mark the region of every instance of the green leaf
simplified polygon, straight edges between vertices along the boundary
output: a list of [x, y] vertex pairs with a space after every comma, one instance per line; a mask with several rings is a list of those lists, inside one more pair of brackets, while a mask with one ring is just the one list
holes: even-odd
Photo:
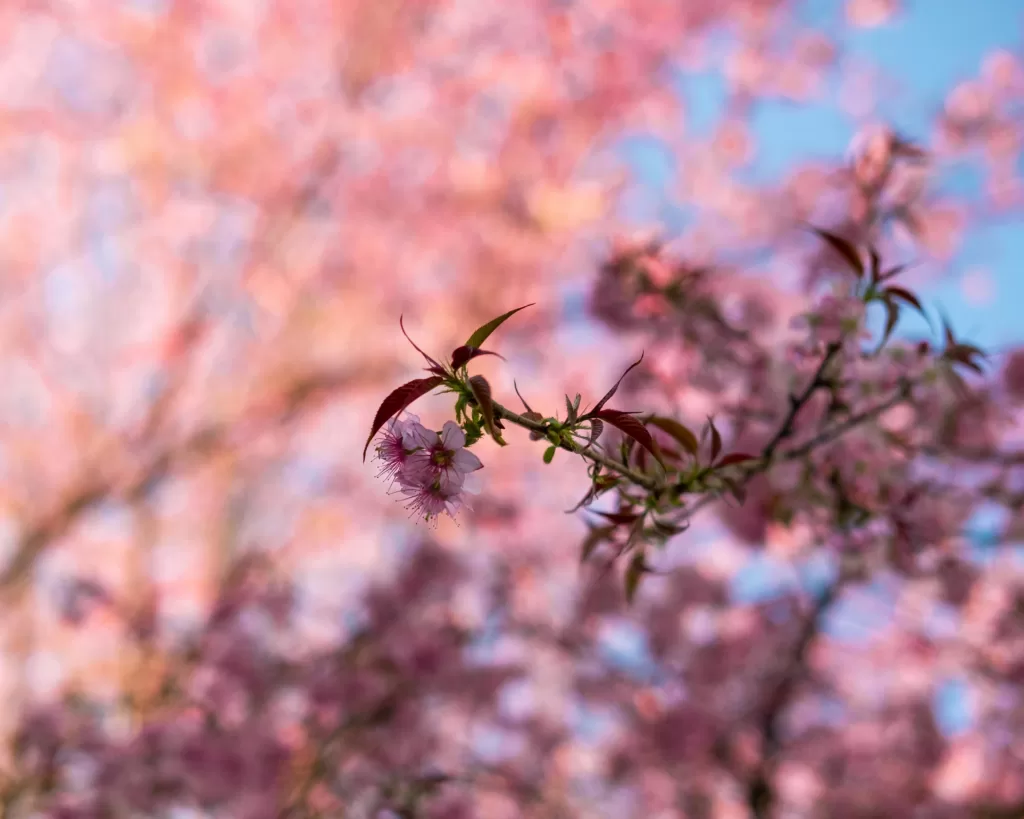
[[373, 438], [388, 420], [403, 410], [413, 402], [444, 382], [443, 378], [435, 376], [433, 377], [413, 380], [399, 387], [386, 397], [380, 406], [375, 416], [370, 434], [364, 447], [363, 459], [365, 463], [366, 452]]
[[499, 327], [506, 320], [517, 312], [536, 303], [531, 303], [507, 312], [479, 327], [468, 339], [465, 346], [470, 347], [480, 347], [493, 331]]
[[667, 417], [653, 416], [646, 422], [657, 427], [668, 434], [693, 456], [698, 455], [699, 443], [697, 438], [691, 430], [676, 420]]
[[543, 460], [546, 465], [551, 463], [556, 452], [557, 447], [553, 445], [548, 447], [545, 451], [543, 456]]
[[490, 386], [484, 377], [478, 375], [469, 378], [469, 385], [481, 413], [486, 430], [497, 443], [502, 446], [506, 445], [495, 423], [494, 410]]
[[640, 421], [627, 413], [611, 409], [606, 409], [597, 413], [597, 417], [603, 421], [612, 425], [637, 442], [653, 455], [661, 463], [659, 455], [655, 448], [655, 443], [649, 432]]
[[830, 232], [812, 226], [811, 230], [828, 243], [843, 259], [852, 269], [859, 279], [865, 274], [864, 264], [857, 250], [849, 241]]

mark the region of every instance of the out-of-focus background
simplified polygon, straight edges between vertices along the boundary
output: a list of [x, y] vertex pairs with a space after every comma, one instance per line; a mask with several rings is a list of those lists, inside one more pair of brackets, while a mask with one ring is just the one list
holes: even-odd
[[[472, 580], [449, 600], [453, 622], [480, 635], [490, 626], [480, 599], [500, 564], [517, 614], [552, 624], [572, 614], [580, 588], [581, 515], [565, 515], [589, 486], [583, 465], [561, 455], [545, 467], [539, 446], [513, 430], [504, 449], [485, 439], [474, 449], [485, 464], [474, 509], [431, 529], [407, 512], [360, 454], [379, 401], [423, 366], [397, 321], [426, 352], [443, 357], [481, 323], [515, 306], [536, 302], [502, 327], [487, 345], [507, 358], [476, 361], [505, 405], [518, 408], [512, 381], [535, 408], [554, 413], [566, 391], [594, 402], [650, 342], [641, 327], [617, 328], [594, 307], [601, 268], [622, 238], [659, 234], [695, 264], [726, 268], [736, 295], [768, 293], [774, 310], [796, 314], [806, 303], [813, 244], [801, 224], [842, 225], [850, 201], [834, 192], [835, 180], [886, 126], [931, 153], [927, 181], [909, 176], [892, 195], [897, 216], [887, 252], [913, 264], [904, 281], [972, 341], [1000, 356], [1024, 340], [1024, 232], [1020, 228], [1024, 10], [1012, 2], [953, 0], [608, 0], [489, 2], [478, 0], [11, 0], [0, 7], [0, 634], [0, 733], [10, 736], [31, 704], [75, 695], [115, 705], [145, 687], [153, 654], [201, 628], [238, 561], [258, 554], [274, 577], [294, 582], [293, 645], [327, 650], [357, 632], [367, 583], [387, 581], [426, 540], [463, 565]], [[668, 545], [666, 566], [703, 560], [740, 612], [799, 582], [786, 560], [796, 534], [771, 526], [757, 550], [740, 543], [713, 513]], [[826, 630], [835, 652], [885, 667], [898, 650], [877, 638], [908, 603], [884, 584], [835, 609]], [[500, 693], [510, 713], [570, 714], [574, 674], [553, 649], [495, 647], [482, 638], [476, 648], [527, 665], [533, 686]], [[948, 738], [972, 729], [972, 700], [961, 677], [921, 665], [933, 683], [935, 717]], [[640, 627], [625, 612], [600, 643], [625, 666], [645, 663]], [[717, 394], [695, 382], [675, 393], [676, 408], [700, 422]], [[467, 748], [512, 748], [511, 733], [475, 733], [451, 716]], [[594, 752], [570, 745], [558, 763], [571, 775], [597, 771]], [[448, 398], [433, 396], [413, 409], [433, 429], [451, 416]], [[574, 736], [597, 736], [601, 715], [571, 712]], [[924, 336], [927, 323], [908, 314], [897, 335]], [[517, 815], [505, 799], [471, 815]]]

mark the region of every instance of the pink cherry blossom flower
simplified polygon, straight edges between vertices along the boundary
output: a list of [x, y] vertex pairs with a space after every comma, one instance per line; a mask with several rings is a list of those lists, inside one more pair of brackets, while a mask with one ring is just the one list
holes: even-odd
[[413, 516], [423, 516], [428, 523], [435, 523], [438, 516], [443, 512], [453, 519], [457, 511], [466, 504], [462, 496], [463, 484], [463, 475], [453, 471], [445, 471], [429, 480], [424, 479], [427, 473], [422, 472], [414, 473], [413, 480], [399, 478], [402, 485], [401, 493], [409, 500], [406, 507], [411, 510]]
[[391, 419], [387, 429], [381, 433], [381, 442], [376, 446], [377, 458], [383, 464], [377, 477], [383, 477], [391, 483], [399, 477], [419, 444], [415, 443], [423, 432], [428, 432], [420, 425], [418, 416], [408, 413], [405, 419]]
[[465, 449], [465, 434], [455, 422], [447, 421], [439, 435], [418, 425], [407, 427], [403, 436], [403, 444], [407, 450], [413, 450], [405, 462], [399, 481], [415, 485], [428, 485], [442, 475], [462, 486], [463, 479], [468, 473], [481, 469], [483, 465], [475, 455]]

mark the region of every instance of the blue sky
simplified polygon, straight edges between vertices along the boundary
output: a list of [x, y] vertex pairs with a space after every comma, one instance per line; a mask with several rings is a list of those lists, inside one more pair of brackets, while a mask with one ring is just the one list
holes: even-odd
[[[909, 138], [926, 142], [935, 116], [949, 91], [960, 81], [978, 76], [985, 55], [999, 47], [1021, 54], [1024, 5], [1014, 0], [904, 0], [902, 12], [888, 25], [873, 29], [853, 29], [842, 22], [842, 3], [837, 0], [811, 0], [802, 7], [806, 23], [838, 36], [844, 62], [872, 65], [891, 82], [878, 91], [875, 119], [886, 121]], [[972, 230], [942, 278], [917, 290], [933, 315], [937, 305], [946, 313], [958, 334], [994, 352], [1024, 341], [1024, 228], [1012, 220]], [[759, 152], [744, 176], [769, 183], [807, 159], [834, 159], [844, 154], [859, 123], [831, 106], [760, 101], [752, 121]], [[858, 641], [885, 624], [893, 602], [882, 582], [836, 607], [825, 629], [840, 640]], [[724, 79], [717, 71], [679, 76], [679, 91], [686, 97], [689, 126], [698, 134], [709, 131], [721, 116], [725, 95]], [[937, 685], [934, 705], [939, 726], [952, 735], [970, 726], [972, 702], [968, 685], [953, 676]], [[784, 591], [793, 582], [766, 558], [754, 561], [737, 576], [732, 593], [737, 601], [753, 602]], [[634, 139], [626, 147], [642, 182], [657, 191], [673, 173], [672, 156], [651, 140]], [[643, 648], [625, 632], [609, 637], [607, 651], [625, 665], [645, 666]], [[939, 183], [948, 192], [970, 197], [980, 192], [981, 176], [972, 170], [959, 169], [946, 174]], [[973, 298], [964, 287], [964, 275], [975, 268], [987, 272], [989, 292]], [[900, 323], [903, 331], [916, 336], [929, 332], [923, 320], [907, 317]], [[671, 214], [651, 211], [651, 201], [637, 201], [641, 219], [671, 220]], [[827, 579], [828, 568], [802, 579], [811, 589]]]
[[[874, 119], [884, 120], [912, 139], [926, 141], [936, 112], [941, 110], [945, 96], [959, 81], [978, 76], [985, 55], [998, 47], [1021, 53], [1024, 6], [1012, 0], [980, 2], [965, 0], [904, 0], [902, 11], [887, 25], [870, 29], [855, 29], [843, 23], [843, 4], [837, 0], [808, 0], [802, 5], [805, 22], [837, 37], [844, 64], [871, 65], [888, 81], [878, 92]], [[932, 311], [940, 305], [959, 333], [994, 352], [1024, 339], [1024, 323], [1018, 314], [1024, 302], [1024, 278], [1017, 261], [1024, 258], [1024, 231], [1017, 222], [1007, 221], [970, 232], [941, 282], [919, 291]], [[778, 179], [791, 168], [810, 159], [834, 159], [843, 155], [859, 123], [829, 104], [798, 105], [783, 101], [760, 101], [751, 121], [758, 141], [758, 156], [742, 174], [748, 179], [767, 182]], [[696, 135], [706, 132], [721, 118], [725, 96], [724, 78], [717, 69], [703, 73], [679, 75], [678, 86], [687, 103], [688, 125]], [[673, 172], [672, 157], [651, 140], [633, 139], [627, 148], [642, 182], [654, 189], [661, 188]], [[960, 196], [972, 196], [980, 190], [981, 176], [966, 167], [944, 174], [938, 186]], [[972, 298], [964, 289], [964, 275], [979, 268], [987, 274], [989, 295]], [[643, 217], [672, 222], [672, 215], [665, 211], [651, 213], [652, 202], [635, 202]], [[925, 322], [909, 316], [901, 326], [912, 335], [927, 333]]]

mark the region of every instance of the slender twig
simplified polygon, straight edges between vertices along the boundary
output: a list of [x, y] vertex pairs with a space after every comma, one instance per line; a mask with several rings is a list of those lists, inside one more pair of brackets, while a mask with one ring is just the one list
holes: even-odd
[[770, 815], [775, 796], [771, 781], [771, 767], [781, 747], [780, 722], [797, 686], [806, 675], [808, 654], [813, 644], [821, 632], [825, 619], [847, 585], [850, 576], [841, 569], [839, 576], [816, 601], [802, 628], [787, 662], [783, 675], [769, 693], [758, 722], [763, 741], [761, 761], [750, 778], [746, 790], [747, 803], [752, 815], [758, 819], [765, 819]]
[[[659, 490], [659, 482], [650, 476], [639, 473], [589, 447], [582, 449], [573, 444], [560, 441], [556, 446], [567, 451], [580, 455], [588, 459], [622, 475], [635, 484], [651, 491]], [[547, 423], [531, 420], [508, 409], [497, 403], [493, 403], [494, 415], [530, 431], [545, 435], [551, 430]]]
[[828, 345], [821, 361], [811, 380], [803, 392], [798, 395], [790, 395], [790, 408], [782, 424], [779, 429], [763, 450], [763, 459], [769, 462], [780, 443], [792, 434], [795, 420], [801, 409], [806, 405], [817, 390], [828, 386], [828, 382], [824, 375], [829, 365], [841, 349], [841, 343], [833, 342]]

